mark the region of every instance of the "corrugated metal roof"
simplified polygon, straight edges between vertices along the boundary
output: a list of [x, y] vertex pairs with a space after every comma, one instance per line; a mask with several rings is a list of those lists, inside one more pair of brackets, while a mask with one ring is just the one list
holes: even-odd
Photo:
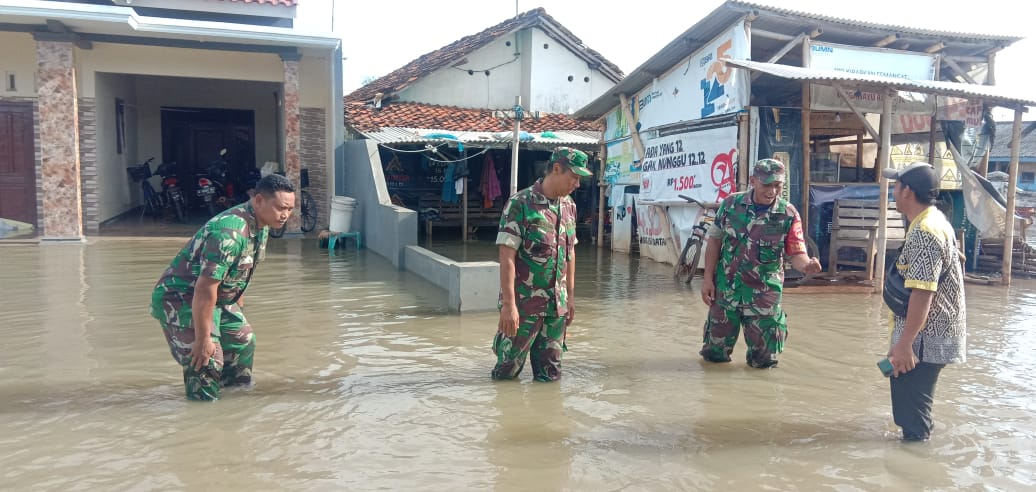
[[[437, 129], [393, 127], [384, 127], [377, 131], [362, 133], [365, 137], [381, 144], [394, 144], [407, 143], [416, 144], [449, 142], [453, 139], [435, 137], [434, 134], [447, 134], [452, 135], [465, 144], [476, 147], [509, 147], [511, 142], [511, 131], [501, 132], [462, 132]], [[574, 130], [576, 131], [558, 131], [552, 132], [557, 138], [544, 137], [542, 133], [529, 133], [533, 140], [523, 140], [520, 144], [542, 147], [571, 146], [599, 146], [601, 139], [600, 132]]]
[[[951, 56], [981, 56], [1001, 49], [1021, 39], [1016, 36], [990, 35], [958, 33], [857, 21], [795, 11], [753, 3], [729, 0], [715, 9], [660, 50], [612, 88], [573, 114], [578, 119], [597, 119], [618, 105], [620, 94], [632, 95], [638, 92], [728, 29], [737, 21], [751, 13], [758, 16], [752, 23], [752, 28], [786, 35], [790, 39], [801, 33], [821, 29], [820, 41], [858, 46], [869, 46], [892, 34], [900, 38], [886, 48], [919, 50], [941, 42], [945, 45], [939, 53]], [[755, 35], [752, 41], [752, 59], [766, 59], [786, 43]], [[786, 56], [791, 61], [802, 58], [797, 49]]]
[[[1009, 161], [1011, 153], [1010, 147], [1012, 142], [1014, 122], [997, 122], [996, 127], [996, 136], [990, 154], [990, 161]], [[1020, 155], [1023, 161], [1031, 161], [1036, 160], [1036, 130], [1036, 122], [1030, 121], [1022, 123], [1022, 136], [1019, 147]]]
[[1036, 106], [1036, 96], [1023, 96], [1009, 93], [995, 86], [969, 84], [941, 81], [916, 80], [893, 78], [875, 75], [857, 74], [832, 70], [808, 68], [743, 60], [726, 60], [727, 65], [749, 69], [788, 79], [818, 82], [843, 82], [839, 85], [851, 85], [877, 87], [887, 87], [898, 90], [973, 99], [981, 99], [991, 104], [1002, 106]]
[[884, 24], [841, 18], [806, 12], [798, 11], [756, 3], [732, 0], [728, 3], [791, 16], [854, 27], [883, 30], [893, 30], [903, 34], [913, 34], [944, 39], [969, 40], [981, 41], [994, 40], [1004, 41], [1009, 44], [1023, 39], [1022, 37], [1009, 35], [996, 35], [935, 30], [916, 27], [891, 24]]

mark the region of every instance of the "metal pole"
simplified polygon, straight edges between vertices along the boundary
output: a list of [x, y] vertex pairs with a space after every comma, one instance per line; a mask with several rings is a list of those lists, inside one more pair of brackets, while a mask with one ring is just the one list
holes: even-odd
[[[463, 177], [462, 200], [462, 242], [465, 243], [468, 241], [468, 190], [469, 180], [468, 176]], [[460, 158], [464, 161], [463, 165], [467, 166], [468, 164], [466, 161], [467, 156], [466, 147], [460, 154]], [[469, 169], [469, 174], [470, 172], [470, 166]]]
[[607, 147], [602, 143], [600, 147], [597, 174], [598, 195], [597, 212], [597, 229], [596, 242], [598, 248], [603, 248], [604, 240], [605, 211], [606, 195], [605, 197], [606, 184], [604, 181], [604, 172], [606, 167], [607, 151]]
[[1016, 204], [1016, 196], [1020, 149], [1020, 144], [1023, 108], [1016, 108], [1011, 144], [1011, 160], [1009, 165], [1008, 190], [1007, 194], [1006, 213], [1005, 234], [1003, 247], [1002, 270], [1002, 277], [1001, 281], [1003, 285], [1009, 286], [1011, 281], [1012, 261], [1014, 238], [1014, 219]]
[[890, 91], [885, 91], [879, 132], [881, 143], [878, 156], [879, 195], [878, 202], [879, 216], [877, 254], [874, 276], [875, 280], [875, 292], [879, 294], [883, 293], [883, 280], [885, 268], [885, 260], [887, 245], [887, 225], [889, 180], [882, 175], [881, 171], [889, 167], [890, 161], [892, 125], [892, 109], [893, 99], [897, 93]]
[[510, 195], [514, 195], [517, 191], [518, 171], [519, 144], [520, 118], [518, 117], [517, 110], [521, 105], [521, 96], [516, 96], [515, 101], [515, 108], [516, 112], [512, 143], [512, 150], [510, 174]]

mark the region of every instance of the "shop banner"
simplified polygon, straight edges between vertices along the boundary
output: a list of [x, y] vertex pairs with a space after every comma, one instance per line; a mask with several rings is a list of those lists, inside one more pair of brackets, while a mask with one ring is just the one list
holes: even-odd
[[[931, 54], [876, 48], [869, 48], [828, 43], [810, 42], [810, 54], [809, 67], [844, 72], [851, 74], [868, 75], [915, 80], [934, 80], [937, 56]], [[816, 110], [851, 111], [834, 88], [821, 85], [812, 85], [810, 108]], [[864, 113], [878, 113], [882, 111], [883, 100], [881, 94], [859, 91], [855, 91], [848, 94], [854, 105]], [[922, 95], [904, 99], [902, 92], [894, 107], [894, 111], [900, 113], [921, 113], [930, 114], [935, 101], [929, 101]]]
[[645, 131], [660, 126], [738, 112], [748, 105], [750, 72], [727, 67], [720, 59], [726, 58], [748, 60], [750, 56], [748, 40], [743, 22], [738, 22], [730, 29], [680, 63], [636, 95], [633, 101], [633, 116], [638, 131]]
[[629, 124], [626, 120], [625, 114], [621, 106], [615, 108], [612, 112], [607, 115], [606, 120], [606, 130], [603, 137], [606, 142], [622, 139], [630, 136]]
[[678, 195], [686, 195], [703, 202], [717, 202], [735, 191], [738, 135], [738, 126], [726, 126], [656, 138], [645, 142], [645, 157], [643, 161], [640, 199], [655, 204], [688, 203]]
[[633, 211], [635, 195], [630, 194], [623, 194], [622, 204], [613, 208], [612, 227], [612, 250], [628, 253], [630, 250], [633, 227], [634, 209]]
[[636, 185], [640, 184], [641, 176], [641, 162], [636, 157], [635, 147], [631, 137], [622, 140], [611, 142], [606, 145], [607, 156], [604, 177], [605, 182], [611, 184]]
[[668, 216], [664, 207], [649, 204], [637, 201], [637, 212], [639, 251], [642, 257], [650, 258], [662, 263], [675, 264], [678, 254]]

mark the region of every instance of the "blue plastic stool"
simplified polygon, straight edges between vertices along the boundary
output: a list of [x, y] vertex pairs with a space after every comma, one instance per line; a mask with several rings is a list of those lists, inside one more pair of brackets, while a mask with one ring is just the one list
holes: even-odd
[[361, 232], [357, 231], [356, 232], [340, 233], [331, 233], [329, 234], [327, 247], [330, 253], [335, 250], [336, 244], [340, 239], [343, 240], [347, 238], [351, 238], [356, 242], [357, 249], [363, 249]]

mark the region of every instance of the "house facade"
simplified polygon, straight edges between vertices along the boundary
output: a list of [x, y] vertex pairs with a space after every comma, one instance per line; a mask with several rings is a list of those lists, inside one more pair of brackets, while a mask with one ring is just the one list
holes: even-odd
[[[1017, 188], [1029, 192], [1036, 192], [1036, 133], [1033, 133], [1035, 122], [1028, 122], [1022, 132], [1022, 136], [1019, 146], [1019, 162]], [[990, 152], [988, 169], [989, 173], [996, 172], [1008, 173], [1011, 155], [1012, 131], [1013, 123], [1007, 122], [998, 122], [996, 137]]]
[[[333, 186], [335, 148], [341, 141], [341, 43], [335, 36], [303, 33], [293, 29], [296, 0], [225, 1], [221, 0], [124, 0], [70, 2], [15, 0], [0, 5], [0, 58], [5, 81], [0, 91], [0, 146], [11, 150], [0, 157], [0, 216], [35, 224], [42, 241], [79, 241], [86, 235], [97, 234], [106, 222], [135, 210], [142, 203], [141, 188], [126, 171], [153, 157], [151, 172], [162, 162], [175, 162], [182, 181], [201, 171], [226, 148], [229, 162], [243, 169], [263, 167], [281, 172], [298, 183], [303, 169], [308, 172], [310, 191], [325, 212]], [[152, 177], [151, 184], [160, 190], [160, 178]], [[297, 217], [288, 227], [298, 229]]]

